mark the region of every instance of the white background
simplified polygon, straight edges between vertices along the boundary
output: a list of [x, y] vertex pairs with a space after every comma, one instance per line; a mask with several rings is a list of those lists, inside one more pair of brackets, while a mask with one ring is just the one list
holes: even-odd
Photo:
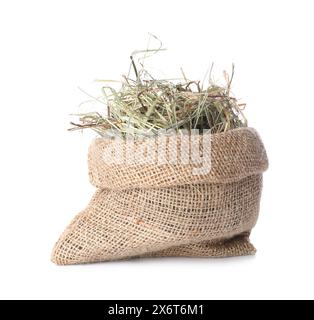
[[[1, 141], [0, 172], [0, 298], [15, 298], [158, 299], [256, 299], [314, 298], [313, 286], [314, 250], [313, 169], [314, 63], [313, 32], [313, 1], [200, 1], [147, 1], [92, 1], [21, 1], [9, 0], [0, 3], [0, 137]], [[260, 132], [268, 151], [271, 169], [266, 173], [260, 219], [251, 239], [259, 251], [256, 257], [223, 260], [170, 258], [114, 262], [81, 266], [57, 267], [50, 262], [50, 254], [54, 243], [69, 221], [86, 206], [94, 190], [89, 184], [87, 173], [87, 147], [94, 134], [88, 132], [84, 134], [67, 132], [70, 113], [77, 112], [78, 104], [87, 99], [76, 87], [92, 90], [94, 78], [117, 79], [128, 70], [130, 52], [146, 47], [148, 31], [156, 34], [168, 49], [159, 60], [151, 60], [151, 64], [159, 67], [170, 77], [177, 76], [182, 66], [190, 78], [201, 79], [211, 62], [216, 62], [216, 74], [235, 63], [236, 67], [233, 92], [247, 103], [246, 113], [250, 124]]]

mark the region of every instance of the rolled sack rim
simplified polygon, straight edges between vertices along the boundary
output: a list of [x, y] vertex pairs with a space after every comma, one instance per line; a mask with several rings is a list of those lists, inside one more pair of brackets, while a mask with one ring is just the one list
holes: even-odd
[[[263, 143], [257, 131], [249, 126], [232, 130], [222, 133], [195, 136], [187, 135], [177, 135], [171, 141], [167, 135], [155, 137], [148, 137], [137, 139], [133, 141], [124, 138], [116, 139], [105, 137], [97, 138], [92, 141], [88, 154], [89, 175], [90, 181], [95, 187], [116, 190], [122, 190], [136, 188], [145, 188], [168, 187], [190, 184], [207, 183], [229, 183], [238, 181], [251, 175], [261, 174], [268, 169], [268, 157]], [[109, 153], [114, 155], [119, 154], [119, 161], [113, 157], [108, 157]], [[175, 163], [170, 156], [176, 149]], [[195, 157], [191, 154], [195, 151], [200, 153]], [[173, 140], [177, 144], [173, 146]], [[155, 143], [155, 148], [151, 149]], [[143, 163], [139, 161], [144, 159]]]

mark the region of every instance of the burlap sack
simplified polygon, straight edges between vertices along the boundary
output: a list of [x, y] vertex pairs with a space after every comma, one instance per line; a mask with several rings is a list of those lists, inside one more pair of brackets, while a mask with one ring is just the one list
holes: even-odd
[[[87, 208], [76, 216], [55, 245], [52, 256], [53, 262], [61, 265], [104, 261], [143, 256], [184, 256], [207, 257], [225, 257], [255, 254], [255, 249], [249, 241], [249, 234], [257, 222], [262, 186], [262, 174], [268, 167], [267, 157], [263, 144], [256, 131], [251, 128], [242, 128], [211, 136], [211, 170], [197, 174], [192, 170], [199, 168], [199, 164], [173, 164], [168, 161], [170, 146], [156, 139], [155, 145], [166, 149], [165, 158], [162, 164], [156, 163], [157, 149], [151, 149], [151, 138], [135, 141], [135, 147], [142, 147], [146, 156], [152, 163], [107, 163], [103, 157], [117, 145], [124, 150], [129, 146], [129, 141], [104, 138], [95, 139], [89, 150], [89, 174], [91, 183], [98, 188]], [[188, 136], [176, 136], [178, 156], [183, 152], [181, 146], [192, 143]], [[206, 151], [200, 137], [200, 148], [203, 155]]]

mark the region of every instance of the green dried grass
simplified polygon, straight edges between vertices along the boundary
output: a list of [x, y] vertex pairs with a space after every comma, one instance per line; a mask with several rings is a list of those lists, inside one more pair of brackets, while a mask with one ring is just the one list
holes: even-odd
[[[159, 130], [176, 129], [197, 129], [201, 130], [210, 129], [213, 134], [247, 126], [247, 122], [242, 112], [245, 104], [239, 104], [237, 100], [231, 96], [230, 90], [234, 73], [234, 65], [230, 76], [224, 72], [226, 86], [216, 85], [211, 79], [211, 71], [209, 75], [210, 80], [207, 87], [203, 88], [199, 81], [189, 81], [182, 70], [183, 78], [176, 81], [154, 79], [145, 68], [143, 62], [149, 53], [154, 54], [164, 49], [159, 48], [155, 50], [136, 51], [131, 56], [131, 68], [134, 72], [135, 79], [131, 78], [130, 73], [122, 79], [120, 91], [110, 86], [103, 86], [102, 90], [108, 112], [106, 117], [96, 112], [79, 114], [79, 123], [70, 123], [74, 126], [68, 130], [73, 130], [89, 128], [95, 130], [100, 136], [105, 136], [114, 129], [123, 135], [128, 134], [136, 135], [157, 134]], [[139, 60], [140, 70], [136, 65], [133, 57], [140, 53], [144, 53], [145, 57]], [[106, 83], [111, 81], [100, 80]]]

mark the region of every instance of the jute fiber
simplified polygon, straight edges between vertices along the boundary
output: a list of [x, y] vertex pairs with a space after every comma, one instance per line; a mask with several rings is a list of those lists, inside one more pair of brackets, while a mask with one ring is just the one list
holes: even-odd
[[[203, 143], [202, 136], [198, 137], [203, 163], [172, 163], [169, 155], [173, 147], [167, 139], [155, 139], [152, 145], [152, 138], [139, 139], [134, 142], [135, 150], [142, 148], [143, 153], [138, 156], [134, 154], [135, 163], [130, 163], [125, 152], [131, 142], [124, 139], [99, 138], [94, 140], [89, 149], [89, 175], [91, 183], [98, 188], [86, 209], [77, 215], [61, 236], [54, 248], [52, 255], [53, 262], [62, 265], [105, 261], [144, 256], [228, 257], [255, 254], [255, 249], [249, 240], [250, 232], [255, 225], [258, 217], [262, 185], [262, 174], [268, 167], [267, 156], [262, 142], [256, 131], [251, 128], [242, 128], [223, 133], [211, 135], [210, 160], [205, 157], [208, 146]], [[183, 146], [195, 144], [188, 136], [178, 135], [176, 139], [176, 148], [178, 157], [188, 150]], [[105, 161], [104, 156], [118, 146], [121, 151], [123, 163]], [[197, 170], [209, 164], [211, 165], [209, 172]], [[165, 151], [163, 159], [156, 160], [161, 149]], [[141, 156], [146, 159], [141, 163]]]

